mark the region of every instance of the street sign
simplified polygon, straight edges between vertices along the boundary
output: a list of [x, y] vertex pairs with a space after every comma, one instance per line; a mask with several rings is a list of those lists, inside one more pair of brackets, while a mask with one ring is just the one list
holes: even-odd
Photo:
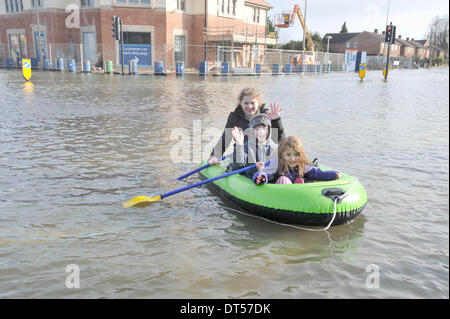
[[361, 65], [360, 63], [359, 70], [359, 76], [361, 80], [363, 80], [366, 74], [366, 65], [367, 64], [363, 63]]
[[26, 81], [29, 81], [31, 77], [32, 74], [31, 69], [31, 60], [29, 59], [22, 59], [22, 67], [23, 75]]
[[385, 76], [385, 78], [388, 70], [388, 65], [386, 64], [384, 64], [383, 69], [383, 76]]

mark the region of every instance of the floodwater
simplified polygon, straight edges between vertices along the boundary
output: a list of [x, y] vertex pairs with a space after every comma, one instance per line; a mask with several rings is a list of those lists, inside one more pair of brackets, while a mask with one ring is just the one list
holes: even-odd
[[[386, 83], [380, 71], [368, 72], [362, 83], [356, 73], [222, 78], [187, 75], [183, 78], [174, 77], [88, 75], [51, 72], [34, 72], [32, 85], [25, 85], [18, 70], [0, 70], [0, 298], [405, 298], [449, 298], [449, 72], [448, 68], [393, 70]], [[249, 84], [264, 92], [266, 103], [275, 101], [283, 107], [282, 117], [288, 134], [300, 136], [311, 159], [318, 157], [321, 164], [356, 176], [367, 190], [368, 203], [362, 214], [351, 223], [332, 227], [326, 232], [312, 232], [276, 224], [245, 215], [205, 187], [194, 189], [169, 197], [146, 208], [123, 209], [121, 203], [139, 195], [149, 195], [185, 186], [175, 178], [198, 165], [200, 151], [207, 153], [216, 139], [210, 137], [224, 126], [229, 112], [233, 110], [240, 90]], [[198, 138], [200, 132], [202, 149], [188, 146], [183, 163], [175, 161], [178, 147]], [[188, 182], [198, 181], [194, 175]]]

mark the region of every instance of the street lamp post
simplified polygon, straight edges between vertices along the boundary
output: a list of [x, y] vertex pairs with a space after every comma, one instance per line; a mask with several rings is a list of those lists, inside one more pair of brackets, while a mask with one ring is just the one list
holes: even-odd
[[38, 41], [37, 46], [38, 44], [39, 58], [40, 67], [41, 71], [43, 68], [43, 64], [42, 45], [41, 40], [40, 21], [40, 0], [36, 1], [35, 2], [37, 10], [36, 12], [37, 16], [37, 34], [38, 32], [37, 41]]
[[327, 38], [327, 57], [326, 55], [327, 59], [327, 69], [329, 65], [330, 64], [329, 57], [329, 42], [331, 38], [332, 40], [332, 36], [328, 35]]

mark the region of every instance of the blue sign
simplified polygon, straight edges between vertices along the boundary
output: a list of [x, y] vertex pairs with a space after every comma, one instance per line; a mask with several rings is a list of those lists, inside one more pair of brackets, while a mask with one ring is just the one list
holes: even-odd
[[361, 71], [365, 70], [365, 65], [363, 64], [360, 65], [360, 69]]
[[46, 49], [45, 36], [45, 32], [40, 32], [40, 39], [38, 33], [39, 32], [34, 32], [35, 43], [35, 47], [36, 57], [39, 58], [40, 56], [39, 52], [39, 48], [41, 48], [42, 56], [44, 60], [46, 57]]
[[[138, 66], [151, 66], [152, 64], [151, 49], [151, 45], [136, 45], [124, 44], [124, 65], [128, 65], [130, 60], [138, 60]], [[121, 65], [122, 60], [121, 59], [121, 52], [122, 54], [121, 46], [119, 46], [119, 64]]]

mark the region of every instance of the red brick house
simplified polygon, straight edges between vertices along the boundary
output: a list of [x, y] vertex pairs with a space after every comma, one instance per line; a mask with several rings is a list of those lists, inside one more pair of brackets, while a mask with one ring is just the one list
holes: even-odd
[[[327, 43], [327, 36], [331, 36], [330, 43], [330, 52], [339, 53], [344, 53], [346, 49], [364, 51], [369, 55], [387, 55], [387, 47], [384, 42], [384, 33], [378, 33], [378, 29], [375, 29], [374, 32], [365, 31], [357, 33], [327, 33], [323, 39], [323, 43]], [[396, 42], [391, 45], [390, 54], [392, 56], [400, 56], [401, 46]]]
[[263, 0], [34, 0], [1, 0], [0, 5], [0, 58], [38, 58], [40, 49], [44, 59], [50, 59], [54, 64], [55, 58], [75, 59], [79, 61], [86, 58], [101, 66], [104, 60], [112, 60], [116, 65], [120, 64], [120, 44], [113, 37], [113, 16], [120, 16], [123, 22], [124, 41], [126, 58], [139, 57], [139, 65], [152, 65], [156, 61], [164, 61], [169, 68], [174, 66], [176, 61], [182, 61], [188, 66], [196, 66], [207, 58], [210, 64], [216, 64], [218, 48], [226, 46], [235, 48], [233, 56], [228, 50], [221, 50], [220, 59], [229, 61], [235, 65], [244, 64], [249, 57], [264, 53], [265, 46], [276, 44], [276, 39], [267, 37], [266, 26], [267, 12], [273, 7]]

